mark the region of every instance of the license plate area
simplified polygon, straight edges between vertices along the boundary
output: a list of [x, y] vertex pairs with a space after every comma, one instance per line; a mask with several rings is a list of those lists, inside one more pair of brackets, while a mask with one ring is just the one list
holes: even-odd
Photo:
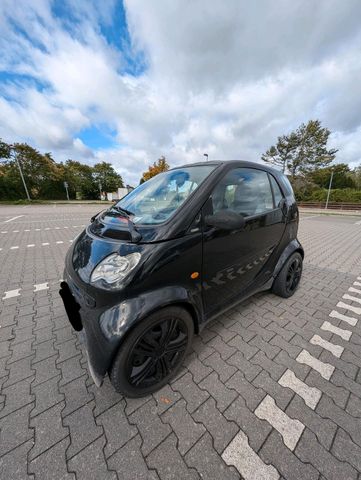
[[70, 289], [68, 284], [65, 282], [61, 282], [59, 293], [63, 301], [66, 312], [69, 320], [71, 324], [76, 331], [80, 331], [83, 327], [79, 310], [80, 310], [80, 306], [77, 302]]

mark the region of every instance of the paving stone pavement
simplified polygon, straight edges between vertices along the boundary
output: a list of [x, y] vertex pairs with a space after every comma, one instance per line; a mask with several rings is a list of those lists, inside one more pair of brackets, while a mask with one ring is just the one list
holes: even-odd
[[62, 206], [0, 207], [0, 233], [0, 278], [0, 479], [67, 479], [154, 480], [181, 479], [326, 479], [361, 479], [361, 228], [354, 217], [301, 216], [299, 237], [306, 251], [302, 284], [291, 299], [282, 299], [269, 293], [262, 293], [244, 302], [216, 319], [196, 338], [181, 371], [171, 383], [155, 394], [142, 399], [128, 399], [116, 393], [107, 379], [100, 389], [95, 386], [87, 370], [86, 354], [77, 336], [68, 323], [58, 291], [66, 251], [70, 243], [100, 206]]

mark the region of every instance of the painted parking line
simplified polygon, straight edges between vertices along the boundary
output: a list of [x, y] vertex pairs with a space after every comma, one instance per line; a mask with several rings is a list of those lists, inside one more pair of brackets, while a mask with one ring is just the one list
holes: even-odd
[[353, 287], [351, 287], [347, 290], [352, 293], [361, 294], [361, 290]]
[[69, 227], [70, 226], [66, 226], [58, 227], [60, 226], [54, 227], [36, 228], [31, 230], [31, 229], [18, 230], [8, 231], [10, 230], [2, 231], [0, 233], [3, 234], [13, 233], [32, 232], [39, 232], [44, 231], [57, 230], [73, 228], [84, 228], [87, 226], [84, 224], [82, 225], [77, 225]]
[[346, 294], [344, 294], [342, 298], [346, 300], [350, 300], [357, 303], [361, 304], [361, 298], [360, 298]]
[[34, 292], [36, 292], [49, 289], [48, 282], [44, 282], [46, 283], [36, 284], [34, 285], [35, 289], [34, 287]]
[[345, 303], [341, 301], [337, 303], [337, 307], [345, 309], [353, 312], [359, 315], [361, 315], [361, 308], [355, 307], [351, 305]]
[[314, 335], [310, 340], [311, 344], [319, 346], [333, 354], [335, 357], [340, 358], [345, 348], [339, 345], [336, 345], [324, 339], [318, 335]]
[[316, 410], [315, 409], [321, 397], [322, 393], [320, 390], [315, 387], [311, 387], [306, 384], [302, 381], [296, 377], [295, 373], [288, 369], [287, 369], [278, 382], [281, 386], [289, 388], [299, 395], [312, 410]]
[[329, 317], [334, 318], [336, 318], [345, 322], [352, 326], [356, 326], [358, 319], [342, 314], [335, 310], [333, 310], [329, 315]]
[[[73, 239], [71, 239], [67, 241], [57, 241], [56, 240], [55, 245], [58, 245], [63, 244], [67, 242], [71, 243], [75, 240]], [[37, 246], [36, 244], [28, 244], [23, 247], [25, 248], [33, 248]], [[48, 246], [51, 244], [48, 242], [43, 242], [40, 244], [37, 245], [39, 246]], [[17, 245], [18, 246], [12, 246], [8, 249], [11, 250], [17, 250], [21, 247]], [[1, 247], [0, 250], [3, 250]]]
[[280, 476], [277, 470], [271, 465], [265, 464], [262, 460], [254, 451], [249, 444], [248, 438], [244, 432], [240, 431], [237, 434], [226, 448], [222, 454], [222, 458], [227, 465], [234, 466], [239, 472], [245, 480], [278, 480]]
[[276, 405], [275, 400], [270, 395], [266, 395], [255, 411], [255, 415], [259, 418], [268, 421], [282, 436], [285, 444], [292, 452], [296, 446], [301, 435], [305, 427], [298, 419], [292, 419]]
[[296, 360], [300, 363], [307, 365], [317, 371], [321, 376], [327, 380], [330, 379], [335, 369], [333, 365], [323, 362], [312, 356], [308, 351], [303, 349], [297, 357]]
[[321, 325], [321, 329], [332, 333], [339, 336], [346, 341], [349, 341], [353, 333], [349, 330], [345, 330], [335, 326], [329, 322], [327, 321], [323, 321], [325, 322]]
[[13, 221], [14, 220], [25, 216], [23, 215], [20, 215], [13, 217], [3, 222], [4, 223], [8, 223]]
[[22, 289], [15, 289], [13, 290], [12, 290], [4, 292], [4, 297], [2, 297], [2, 300], [4, 300], [15, 297], [20, 296], [20, 290]]
[[352, 284], [356, 286], [361, 286], [361, 282], [358, 282], [356, 281]]

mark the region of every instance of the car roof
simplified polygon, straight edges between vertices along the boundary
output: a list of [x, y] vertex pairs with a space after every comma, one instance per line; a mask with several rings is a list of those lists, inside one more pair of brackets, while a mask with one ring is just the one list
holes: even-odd
[[228, 166], [230, 165], [234, 167], [254, 168], [261, 169], [267, 171], [276, 175], [282, 175], [282, 172], [271, 167], [263, 163], [252, 162], [243, 160], [213, 160], [209, 161], [205, 161], [188, 164], [182, 165], [172, 169], [191, 167], [195, 166], [214, 165], [219, 165]]

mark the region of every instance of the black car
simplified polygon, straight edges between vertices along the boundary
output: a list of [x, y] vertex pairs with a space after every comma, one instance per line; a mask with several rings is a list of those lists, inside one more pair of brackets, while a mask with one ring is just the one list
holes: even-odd
[[169, 381], [181, 365], [195, 333], [199, 332], [207, 322], [235, 304], [258, 292], [270, 289], [277, 295], [288, 297], [294, 293], [300, 281], [304, 251], [297, 238], [299, 215], [291, 185], [282, 173], [263, 165], [241, 161], [213, 161], [179, 167], [160, 174], [139, 186], [116, 204], [92, 218], [92, 223], [81, 233], [67, 253], [64, 277], [60, 292], [71, 324], [78, 331], [84, 329], [90, 370], [96, 384], [100, 385], [107, 372], [116, 390], [132, 397], [142, 396], [157, 390]]

